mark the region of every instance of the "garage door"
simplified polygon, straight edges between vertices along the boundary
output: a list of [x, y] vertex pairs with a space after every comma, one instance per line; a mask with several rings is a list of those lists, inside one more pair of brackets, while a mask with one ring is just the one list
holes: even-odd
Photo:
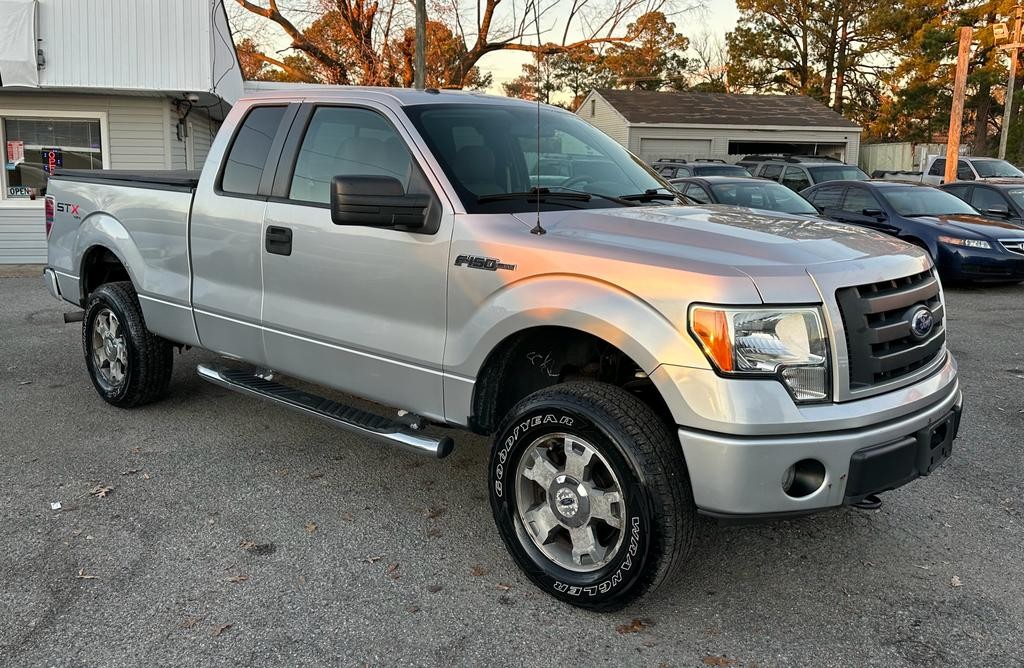
[[649, 163], [662, 158], [679, 158], [691, 160], [698, 158], [710, 158], [711, 140], [687, 139], [670, 139], [640, 138], [639, 157]]

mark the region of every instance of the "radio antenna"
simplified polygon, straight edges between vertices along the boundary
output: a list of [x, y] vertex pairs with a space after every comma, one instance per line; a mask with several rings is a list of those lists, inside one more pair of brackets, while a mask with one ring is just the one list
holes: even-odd
[[535, 173], [535, 188], [537, 208], [535, 226], [530, 230], [531, 234], [540, 235], [547, 234], [541, 223], [541, 190], [540, 183], [541, 147], [541, 89], [542, 85], [541, 68], [544, 62], [544, 58], [539, 21], [539, 13], [537, 0], [533, 0], [532, 4], [535, 16], [535, 26], [538, 45], [535, 90], [537, 116], [536, 121], [536, 148]]

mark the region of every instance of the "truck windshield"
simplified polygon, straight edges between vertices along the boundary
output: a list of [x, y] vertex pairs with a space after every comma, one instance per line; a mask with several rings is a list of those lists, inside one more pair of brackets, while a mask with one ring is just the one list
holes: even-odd
[[1003, 160], [991, 159], [986, 160], [972, 160], [971, 162], [979, 176], [983, 178], [1024, 178], [1024, 173], [1008, 162]]
[[808, 168], [816, 184], [827, 181], [848, 180], [866, 180], [870, 177], [858, 167], [849, 165], [834, 165], [836, 166], [816, 167], [812, 167]]
[[[404, 109], [406, 113], [429, 147], [457, 192], [468, 213], [517, 213], [537, 210], [555, 210], [667, 204], [674, 203], [668, 184], [613, 140], [573, 114], [548, 107], [541, 107], [538, 145], [538, 108], [521, 104], [477, 104], [415, 104]], [[593, 194], [590, 198], [556, 197], [557, 192]]]
[[959, 198], [947, 192], [929, 187], [917, 187], [911, 186], [904, 188], [885, 188], [878, 191], [887, 202], [898, 214], [909, 217], [952, 215], [979, 215], [975, 209]]

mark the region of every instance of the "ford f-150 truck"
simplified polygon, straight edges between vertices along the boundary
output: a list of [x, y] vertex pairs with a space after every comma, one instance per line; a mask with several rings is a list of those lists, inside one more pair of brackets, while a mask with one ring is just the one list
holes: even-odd
[[[963, 405], [955, 361], [947, 350], [943, 293], [930, 259], [913, 245], [839, 223], [725, 206], [686, 206], [648, 166], [583, 120], [557, 108], [468, 93], [339, 87], [258, 94], [236, 103], [215, 140], [202, 173], [63, 172], [51, 179], [47, 196], [48, 264], [43, 275], [51, 294], [82, 308], [84, 358], [95, 389], [111, 405], [128, 408], [156, 400], [168, 390], [174, 348], [201, 347], [227, 359], [197, 368], [202, 378], [423, 454], [444, 457], [454, 442], [438, 425], [494, 436], [487, 474], [491, 508], [501, 537], [518, 566], [540, 589], [576, 605], [598, 609], [620, 608], [685, 567], [698, 512], [727, 522], [784, 517], [868, 501], [933, 470], [950, 455]], [[572, 175], [556, 185], [532, 172], [542, 152], [568, 156]], [[391, 407], [371, 412], [301, 389], [288, 377]]]

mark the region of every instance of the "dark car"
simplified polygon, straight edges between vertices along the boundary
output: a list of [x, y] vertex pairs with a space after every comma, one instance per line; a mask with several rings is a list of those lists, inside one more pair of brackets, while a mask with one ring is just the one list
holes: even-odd
[[697, 176], [721, 176], [750, 177], [750, 173], [745, 167], [726, 163], [723, 159], [699, 159], [695, 161], [690, 161], [683, 159], [661, 159], [652, 163], [652, 167], [658, 174], [667, 179]]
[[1024, 182], [1020, 179], [980, 181], [965, 182], [961, 181], [943, 185], [941, 189], [954, 195], [965, 201], [987, 218], [1004, 221], [1017, 225], [1024, 226]]
[[855, 224], [890, 234], [925, 249], [931, 256], [942, 275], [953, 280], [988, 281], [1024, 281], [1024, 229], [1010, 224], [986, 219], [967, 203], [943, 190], [926, 185], [887, 181], [827, 182], [801, 192], [826, 218], [841, 222]]
[[709, 203], [733, 205], [793, 214], [817, 216], [818, 212], [810, 203], [797, 193], [777, 183], [750, 177], [707, 176], [676, 179], [668, 181], [680, 192], [691, 200], [705, 204]]

